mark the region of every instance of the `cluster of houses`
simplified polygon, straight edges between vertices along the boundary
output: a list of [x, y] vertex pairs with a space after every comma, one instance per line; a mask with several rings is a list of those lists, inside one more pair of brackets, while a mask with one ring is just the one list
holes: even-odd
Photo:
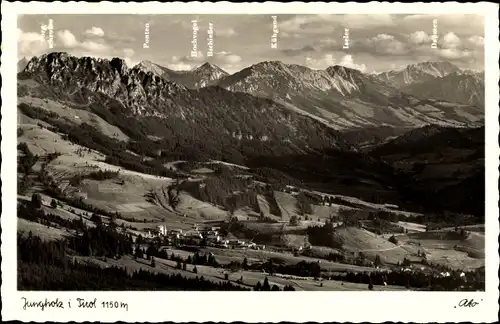
[[239, 239], [230, 234], [226, 237], [221, 234], [219, 226], [201, 225], [194, 225], [191, 229], [184, 231], [181, 229], [173, 229], [167, 230], [166, 226], [160, 224], [157, 228], [148, 230], [145, 236], [149, 238], [153, 238], [157, 237], [166, 238], [171, 244], [176, 243], [192, 245], [200, 245], [203, 243], [206, 245], [221, 248], [249, 248], [258, 250], [265, 249], [265, 246]]

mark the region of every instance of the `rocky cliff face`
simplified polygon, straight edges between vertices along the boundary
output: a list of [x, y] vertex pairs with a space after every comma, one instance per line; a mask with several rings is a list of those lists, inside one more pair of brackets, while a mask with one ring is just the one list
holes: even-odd
[[[25, 79], [33, 79], [54, 93], [54, 99], [75, 103], [82, 108], [91, 107], [101, 115], [114, 115], [114, 120], [120, 120], [124, 116], [137, 119], [138, 121], [152, 123], [151, 118], [156, 118], [154, 126], [143, 130], [157, 136], [178, 136], [178, 132], [196, 132], [196, 136], [200, 141], [204, 139], [221, 140], [223, 136], [238, 140], [280, 143], [285, 149], [293, 151], [311, 149], [315, 147], [344, 148], [349, 146], [330, 128], [305, 116], [290, 111], [281, 105], [268, 99], [254, 97], [248, 94], [231, 92], [218, 87], [191, 89], [136, 67], [129, 69], [122, 59], [105, 60], [87, 57], [77, 58], [64, 53], [51, 53], [31, 60], [19, 77]], [[203, 66], [194, 71], [202, 75], [212, 67]], [[119, 127], [126, 125], [115, 125]]]
[[27, 65], [29, 61], [24, 57], [18, 61], [17, 66], [17, 71], [18, 73], [24, 70], [24, 69]]

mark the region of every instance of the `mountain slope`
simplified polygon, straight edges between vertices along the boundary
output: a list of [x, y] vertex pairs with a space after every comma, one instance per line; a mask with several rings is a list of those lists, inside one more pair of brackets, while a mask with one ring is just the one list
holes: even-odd
[[166, 80], [170, 80], [171, 75], [176, 75], [174, 74], [180, 73], [157, 64], [146, 60], [147, 61], [142, 61], [136, 65], [135, 64], [134, 68], [139, 69], [144, 72], [147, 73], [149, 72], [156, 76], [165, 78]]
[[[229, 91], [217, 86], [191, 89], [137, 68], [129, 69], [121, 59], [104, 60], [86, 57], [77, 58], [64, 53], [51, 53], [31, 60], [24, 71], [18, 74], [19, 110], [31, 119], [43, 121], [44, 126], [74, 143], [103, 153], [106, 163], [142, 173], [173, 178], [180, 175], [164, 166], [169, 161], [199, 161], [216, 160], [245, 165], [263, 178], [263, 182], [281, 184], [289, 177], [309, 188], [320, 188], [322, 192], [348, 195], [418, 208], [479, 211], [480, 168], [481, 151], [469, 151], [470, 146], [448, 145], [447, 141], [468, 130], [446, 130], [441, 137], [433, 132], [428, 136], [407, 135], [425, 144], [406, 143], [392, 148], [395, 142], [385, 144], [386, 150], [360, 153], [344, 140], [344, 135], [321, 122], [293, 111], [274, 101], [245, 93]], [[273, 63], [281, 79], [288, 79], [298, 91], [289, 93], [287, 86], [273, 88], [280, 99], [285, 93], [298, 99], [308, 99], [299, 89], [307, 89], [316, 94], [330, 94], [329, 102], [370, 103], [376, 107], [408, 98], [378, 79], [367, 77], [359, 71], [338, 67], [317, 72], [298, 66], [277, 66]], [[475, 193], [468, 206], [455, 201], [454, 194], [467, 192], [464, 186], [473, 186]], [[430, 176], [419, 169], [414, 173], [413, 166], [429, 160]], [[269, 83], [256, 83], [259, 89], [272, 84], [273, 75], [263, 74]], [[431, 101], [418, 101], [429, 110], [438, 103]], [[116, 126], [127, 141], [112, 137]], [[73, 120], [83, 115], [78, 111], [84, 111], [90, 123]], [[387, 130], [380, 137], [395, 136], [400, 133]], [[102, 121], [92, 123], [92, 114], [97, 115]], [[107, 124], [107, 133], [98, 128]], [[371, 136], [361, 135], [360, 143]], [[448, 175], [459, 170], [462, 174]], [[411, 148], [422, 146], [423, 151]], [[299, 72], [306, 78], [296, 77]], [[395, 168], [404, 174], [394, 173]]]
[[[453, 210], [457, 212], [474, 214], [480, 218], [484, 217], [484, 199], [485, 195], [484, 180], [485, 171], [484, 160], [484, 144], [485, 138], [484, 127], [468, 129], [462, 129], [434, 126], [426, 126], [406, 133], [387, 143], [374, 148], [370, 153], [372, 157], [384, 160], [409, 178], [400, 188], [401, 194], [405, 196], [408, 201], [421, 201], [423, 206], [435, 211]], [[416, 204], [413, 208], [420, 208]]]
[[17, 71], [19, 72], [23, 71], [26, 66], [27, 66], [28, 62], [29, 61], [25, 58], [27, 57], [24, 57], [18, 61], [17, 66]]
[[[138, 149], [161, 152], [178, 157], [193, 158], [201, 156], [241, 163], [245, 156], [288, 154], [327, 148], [350, 149], [337, 132], [319, 122], [293, 112], [270, 100], [251, 96], [247, 94], [230, 92], [219, 87], [210, 87], [192, 90], [136, 68], [129, 69], [121, 59], [105, 60], [86, 57], [77, 58], [64, 53], [51, 53], [31, 60], [25, 70], [18, 75], [20, 80], [33, 79], [42, 85], [23, 94], [27, 96], [44, 97], [64, 102], [73, 108], [90, 110], [111, 124], [117, 126], [134, 141], [147, 143], [148, 148], [138, 145]], [[151, 148], [151, 135], [158, 139]]]
[[218, 85], [226, 89], [237, 92], [244, 92], [259, 96], [270, 98], [285, 105], [292, 110], [300, 110], [318, 117], [335, 128], [343, 130], [371, 126], [412, 127], [428, 124], [438, 124], [450, 126], [482, 125], [483, 112], [476, 107], [464, 105], [450, 105], [446, 103], [433, 102], [428, 100], [424, 101], [401, 92], [378, 76], [366, 75], [357, 70], [339, 66], [330, 67], [325, 70], [313, 70], [303, 66], [286, 64], [276, 61], [259, 63], [220, 80]]
[[207, 62], [189, 71], [175, 71], [149, 61], [142, 61], [133, 68], [147, 73], [149, 72], [156, 76], [162, 77], [166, 80], [180, 84], [192, 89], [196, 89], [212, 85], [222, 78], [230, 75], [217, 66]]
[[467, 70], [463, 70], [456, 66], [448, 62], [424, 62], [407, 66], [404, 70], [398, 71], [391, 71], [378, 74], [379, 79], [398, 88], [403, 92], [414, 96], [423, 100], [428, 99], [435, 99], [467, 105], [472, 105], [480, 108], [484, 108], [484, 73]]
[[484, 77], [479, 74], [455, 72], [440, 78], [432, 78], [425, 81], [407, 85], [402, 87], [402, 91], [423, 99], [432, 98], [453, 102], [477, 106], [478, 107], [484, 107]]

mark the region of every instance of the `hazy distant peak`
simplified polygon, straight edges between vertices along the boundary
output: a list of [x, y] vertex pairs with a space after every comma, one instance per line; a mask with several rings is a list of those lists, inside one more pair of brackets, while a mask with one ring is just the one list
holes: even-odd
[[404, 86], [410, 84], [423, 82], [435, 78], [442, 78], [452, 73], [460, 72], [461, 70], [459, 67], [447, 61], [427, 61], [408, 65], [404, 69], [385, 72], [378, 74], [378, 77], [382, 80], [397, 86]]
[[459, 67], [451, 63], [446, 61], [442, 61], [434, 62], [429, 61], [427, 62], [423, 62], [407, 66], [407, 69], [418, 69], [423, 72], [427, 73], [436, 77], [443, 77], [451, 73], [455, 72], [460, 71]]

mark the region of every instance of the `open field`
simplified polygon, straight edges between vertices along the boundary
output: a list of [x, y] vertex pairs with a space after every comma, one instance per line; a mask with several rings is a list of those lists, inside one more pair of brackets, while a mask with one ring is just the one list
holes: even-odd
[[18, 232], [22, 232], [24, 236], [25, 235], [29, 235], [30, 230], [34, 236], [39, 236], [43, 240], [56, 240], [63, 239], [69, 236], [75, 234], [65, 229], [61, 228], [48, 227], [38, 223], [28, 221], [24, 219], [18, 218], [17, 223], [17, 228]]
[[[187, 265], [187, 270], [176, 269], [176, 261], [155, 258], [156, 267], [152, 268], [149, 261], [142, 259], [133, 260], [131, 257], [123, 257], [118, 260], [107, 258], [106, 261], [92, 258], [82, 257], [74, 257], [80, 262], [91, 262], [102, 267], [117, 266], [123, 267], [131, 272], [141, 269], [154, 272], [169, 274], [180, 274], [185, 277], [192, 278], [199, 276], [214, 282], [223, 282], [225, 279], [225, 274], [228, 273], [228, 280], [235, 284], [238, 284], [238, 280], [243, 278], [243, 282], [241, 286], [251, 289], [259, 282], [263, 283], [264, 279], [267, 277], [271, 286], [276, 285], [281, 289], [286, 285], [292, 285], [297, 291], [306, 290], [310, 291], [313, 290], [359, 290], [364, 291], [368, 290], [367, 285], [354, 283], [329, 280], [325, 280], [317, 281], [312, 278], [291, 279], [287, 279], [286, 276], [271, 275], [261, 272], [243, 270], [234, 272], [207, 266], [197, 265], [197, 273], [193, 273], [194, 265]], [[375, 286], [373, 290], [405, 290], [405, 287], [395, 286]], [[322, 288], [319, 283], [323, 283]]]
[[123, 141], [128, 141], [129, 139], [127, 135], [126, 135], [117, 127], [108, 123], [100, 117], [93, 113], [82, 109], [76, 109], [64, 104], [47, 98], [43, 99], [31, 96], [20, 96], [18, 99], [18, 104], [24, 103], [33, 106], [55, 113], [61, 117], [70, 121], [76, 124], [80, 124], [85, 123], [95, 127], [108, 136]]
[[421, 224], [411, 223], [409, 222], [399, 221], [395, 224], [402, 227], [409, 232], [425, 232], [426, 230], [426, 229], [425, 225]]
[[398, 236], [398, 240], [404, 244], [411, 242], [418, 245], [419, 249], [426, 253], [429, 262], [448, 266], [455, 269], [472, 269], [484, 266], [485, 257], [484, 250], [484, 234], [474, 232], [470, 232], [469, 236], [466, 240], [451, 239], [447, 239], [448, 231], [433, 231], [435, 232], [414, 233], [404, 236]]
[[284, 252], [279, 252], [264, 250], [257, 250], [247, 249], [243, 250], [237, 249], [225, 249], [207, 248], [202, 250], [203, 251], [213, 253], [216, 257], [239, 257], [241, 262], [246, 256], [248, 260], [265, 261], [272, 259], [281, 262], [284, 264], [293, 265], [301, 261], [312, 262], [320, 262], [321, 268], [327, 271], [373, 271], [377, 270], [374, 268], [338, 263], [305, 256], [295, 256], [290, 253]]

